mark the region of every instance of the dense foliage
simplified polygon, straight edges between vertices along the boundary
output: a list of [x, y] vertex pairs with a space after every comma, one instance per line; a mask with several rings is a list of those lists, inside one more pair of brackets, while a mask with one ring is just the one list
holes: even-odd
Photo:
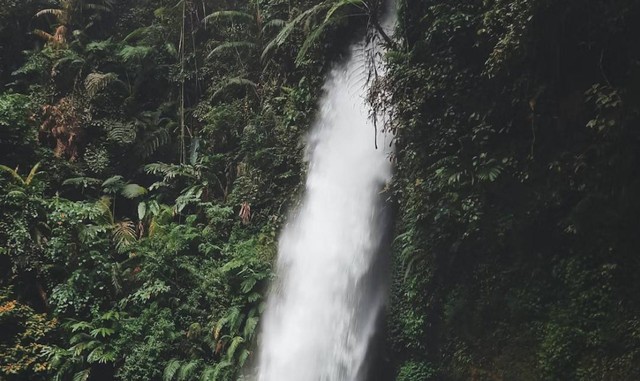
[[399, 201], [399, 216], [394, 248], [394, 277], [388, 335], [399, 380], [634, 380], [640, 378], [640, 321], [638, 236], [640, 146], [638, 97], [640, 93], [640, 7], [637, 1], [518, 0], [514, 1], [406, 1], [401, 4], [398, 33], [403, 42], [389, 53], [390, 74], [382, 99], [393, 107], [398, 143], [395, 194]]
[[359, 1], [259, 1], [51, 0], [24, 1], [4, 0], [0, 2], [0, 256], [0, 380], [236, 380], [244, 364], [251, 361], [266, 282], [271, 278], [276, 233], [298, 192], [303, 166], [303, 136], [311, 121], [323, 74], [344, 46], [324, 43], [345, 28], [355, 29], [368, 19]]
[[[313, 116], [324, 72], [343, 52], [346, 34], [357, 36], [367, 22], [375, 29], [380, 2], [355, 0], [30, 0], [0, 0], [0, 380], [7, 380], [236, 380], [252, 360], [264, 293], [276, 252], [276, 236], [288, 209], [295, 204], [303, 175], [303, 137]], [[373, 81], [372, 104], [393, 114], [389, 128], [396, 137], [396, 178], [389, 192], [397, 207], [390, 300], [385, 337], [377, 368], [389, 368], [373, 376], [407, 381], [444, 380], [640, 380], [640, 265], [635, 252], [639, 246], [640, 180], [640, 5], [634, 0], [482, 0], [399, 0], [399, 21], [394, 42], [388, 41], [388, 77]]]

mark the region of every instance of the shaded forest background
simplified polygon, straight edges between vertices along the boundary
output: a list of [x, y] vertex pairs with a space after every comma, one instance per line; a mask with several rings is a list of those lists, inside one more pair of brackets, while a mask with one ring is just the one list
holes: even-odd
[[[0, 0], [0, 380], [236, 380], [252, 361], [263, 299], [275, 256], [277, 233], [301, 191], [304, 174], [304, 136], [312, 121], [324, 74], [342, 56], [349, 39], [374, 29], [381, 5], [373, 1], [327, 0], [198, 1], [194, 0]], [[439, 380], [640, 380], [639, 211], [640, 3], [630, 0], [486, 0], [482, 1], [408, 0], [399, 2], [399, 23], [387, 54], [388, 78], [373, 78], [371, 104], [393, 115], [393, 122], [385, 127], [396, 135], [396, 177], [388, 192], [397, 209], [391, 291], [377, 378], [407, 381]]]

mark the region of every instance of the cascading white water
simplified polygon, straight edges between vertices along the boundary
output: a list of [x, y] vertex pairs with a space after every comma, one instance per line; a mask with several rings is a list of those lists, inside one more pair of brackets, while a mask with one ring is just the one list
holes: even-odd
[[309, 167], [305, 194], [301, 207], [285, 227], [280, 238], [276, 281], [272, 288], [263, 320], [257, 372], [257, 381], [357, 381], [362, 373], [368, 347], [375, 330], [376, 321], [384, 302], [384, 289], [370, 278], [384, 235], [383, 203], [380, 192], [392, 173], [389, 157], [389, 138], [378, 131], [378, 149], [375, 143], [375, 129], [366, 100], [369, 67], [364, 42], [352, 47], [350, 60], [331, 71], [325, 84], [325, 94], [320, 103], [319, 115], [309, 138]]

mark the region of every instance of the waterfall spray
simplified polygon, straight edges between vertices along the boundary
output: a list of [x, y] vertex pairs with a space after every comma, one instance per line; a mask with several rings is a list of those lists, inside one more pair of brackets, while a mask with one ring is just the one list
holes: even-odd
[[[381, 190], [391, 177], [392, 170], [389, 158], [389, 137], [375, 128], [366, 99], [370, 66], [364, 51], [369, 47], [362, 42], [352, 46], [350, 60], [332, 70], [325, 83], [325, 96], [321, 99], [319, 114], [309, 137], [309, 166], [304, 197], [300, 208], [290, 219], [280, 237], [276, 280], [272, 288], [263, 320], [258, 362], [257, 381], [358, 381], [361, 377], [371, 339], [375, 332], [376, 322], [384, 303], [384, 289], [371, 280], [374, 265], [383, 240], [385, 223]], [[392, 25], [393, 20], [386, 20], [386, 25]]]

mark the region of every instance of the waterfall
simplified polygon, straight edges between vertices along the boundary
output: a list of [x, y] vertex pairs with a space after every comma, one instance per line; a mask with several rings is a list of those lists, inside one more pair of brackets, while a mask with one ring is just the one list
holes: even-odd
[[[325, 93], [320, 103], [319, 114], [308, 139], [309, 158], [305, 194], [300, 207], [290, 219], [280, 236], [276, 279], [272, 287], [263, 319], [257, 370], [257, 381], [359, 381], [362, 377], [368, 350], [385, 298], [384, 282], [376, 281], [374, 267], [382, 245], [385, 227], [384, 208], [381, 191], [391, 177], [392, 170], [389, 158], [389, 137], [376, 129], [370, 115], [370, 108], [366, 101], [370, 64], [365, 49], [380, 49], [361, 42], [351, 47], [350, 59], [330, 71], [324, 87]], [[391, 25], [392, 20], [387, 20], [386, 25]]]

